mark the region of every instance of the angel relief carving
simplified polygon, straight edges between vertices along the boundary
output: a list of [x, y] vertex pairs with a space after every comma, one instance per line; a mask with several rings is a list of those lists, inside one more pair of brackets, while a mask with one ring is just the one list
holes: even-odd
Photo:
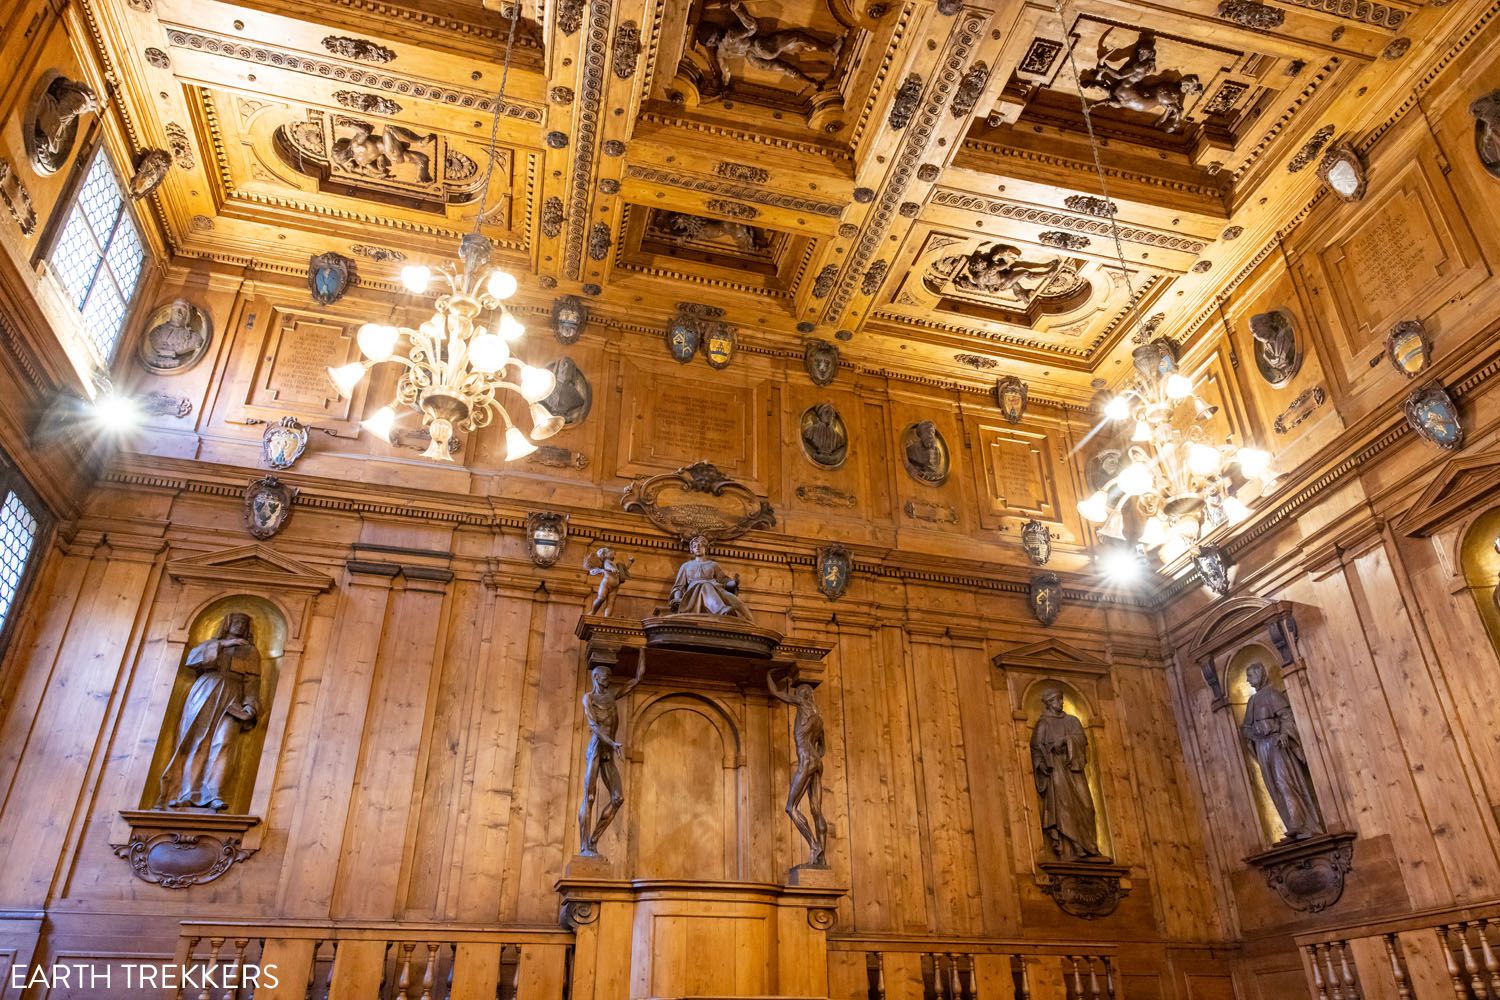
[[772, 247], [772, 235], [763, 228], [742, 223], [711, 219], [675, 211], [657, 210], [652, 213], [647, 232], [648, 236], [675, 245], [701, 244], [717, 244], [725, 248], [731, 247], [741, 252], [763, 254]]
[[1038, 298], [1071, 297], [1089, 283], [1078, 275], [1076, 261], [1055, 257], [1048, 261], [1026, 260], [1019, 247], [1001, 242], [983, 243], [971, 252], [940, 257], [930, 265], [922, 280], [929, 291], [940, 294], [950, 290], [981, 295], [1025, 311]]

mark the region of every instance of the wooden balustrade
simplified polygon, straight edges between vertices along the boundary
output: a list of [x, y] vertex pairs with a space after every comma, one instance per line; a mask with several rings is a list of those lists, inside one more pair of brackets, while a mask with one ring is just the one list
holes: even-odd
[[1500, 1000], [1500, 905], [1436, 912], [1369, 925], [1338, 928], [1297, 937], [1315, 1000], [1363, 1000], [1367, 997], [1394, 997], [1398, 1000]]
[[[177, 965], [194, 971], [165, 990], [168, 1000], [559, 1000], [566, 995], [571, 933], [553, 929], [483, 929], [465, 926], [380, 923], [294, 923], [273, 925], [185, 922], [178, 944]], [[258, 974], [249, 982], [252, 967]]]
[[1092, 945], [1088, 948], [992, 943], [982, 945], [942, 942], [942, 950], [933, 950], [937, 945], [916, 940], [877, 943], [853, 939], [829, 940], [830, 997], [834, 1000], [1117, 1000], [1115, 959]]

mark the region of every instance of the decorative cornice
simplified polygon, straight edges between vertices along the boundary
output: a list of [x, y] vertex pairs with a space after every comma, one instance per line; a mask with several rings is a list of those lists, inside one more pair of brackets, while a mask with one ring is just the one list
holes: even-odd
[[[1092, 161], [1068, 157], [976, 139], [968, 139], [963, 142], [963, 150], [1000, 158], [1024, 160], [1047, 167], [1075, 171], [1097, 178], [1097, 170]], [[1126, 170], [1106, 164], [1103, 169], [1106, 176], [1123, 181], [1221, 201], [1225, 193], [1221, 188]]]
[[[1046, 209], [946, 188], [935, 190], [931, 199], [934, 204], [980, 212], [991, 216], [1056, 227], [1097, 235], [1111, 235], [1112, 229], [1108, 220], [1086, 215], [1073, 216]], [[1165, 232], [1120, 225], [1119, 234], [1123, 241], [1182, 251], [1197, 256], [1209, 245], [1205, 242]]]
[[861, 140], [884, 90], [884, 84], [889, 75], [896, 56], [902, 51], [901, 44], [914, 14], [919, 8], [918, 4], [903, 3], [879, 66], [872, 80], [866, 100], [851, 131], [850, 144], [852, 148], [859, 148]]
[[1339, 57], [1333, 55], [1309, 81], [1245, 157], [1233, 173], [1233, 179], [1237, 182], [1254, 163], [1263, 155], [1290, 124], [1299, 112], [1326, 79], [1334, 73], [1342, 63]]
[[1398, 29], [1404, 22], [1409, 13], [1404, 10], [1365, 0], [1281, 0], [1291, 5], [1392, 30]]
[[769, 146], [841, 161], [848, 161], [853, 158], [848, 149], [837, 146], [811, 143], [755, 132], [749, 132], [722, 125], [698, 121], [694, 119], [669, 116], [649, 110], [640, 116], [641, 122], [673, 128], [687, 129], [740, 142]]

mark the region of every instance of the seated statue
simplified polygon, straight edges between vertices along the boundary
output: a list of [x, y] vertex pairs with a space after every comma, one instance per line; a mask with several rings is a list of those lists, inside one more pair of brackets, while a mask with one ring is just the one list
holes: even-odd
[[692, 557], [679, 568], [671, 593], [670, 606], [673, 614], [721, 615], [752, 621], [752, 615], [737, 595], [739, 583], [737, 575], [733, 577], [727, 576], [717, 563], [707, 557], [707, 540], [699, 534], [690, 541], [689, 548]]

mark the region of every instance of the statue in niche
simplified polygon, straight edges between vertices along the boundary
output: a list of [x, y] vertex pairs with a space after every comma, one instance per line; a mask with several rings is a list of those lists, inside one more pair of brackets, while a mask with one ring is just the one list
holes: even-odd
[[927, 420], [910, 425], [904, 433], [902, 441], [905, 465], [910, 475], [919, 481], [931, 485], [940, 485], [946, 481], [949, 471], [949, 459], [947, 447], [933, 421]]
[[800, 29], [790, 29], [762, 32], [756, 19], [741, 0], [731, 0], [727, 9], [739, 25], [699, 24], [697, 40], [714, 53], [714, 61], [719, 77], [719, 92], [727, 90], [733, 77], [727, 61], [738, 57], [753, 66], [797, 81], [804, 86], [817, 86], [818, 82], [784, 57], [808, 51], [826, 53], [836, 62], [842, 46], [842, 37], [827, 43]]
[[1086, 772], [1088, 753], [1087, 738], [1079, 719], [1064, 712], [1062, 691], [1052, 686], [1042, 694], [1043, 711], [1034, 728], [1030, 743], [1032, 765], [1041, 811], [1041, 825], [1053, 856], [1062, 861], [1109, 862], [1098, 848], [1095, 810]]
[[1061, 262], [1055, 258], [1049, 264], [1021, 260], [1021, 250], [1015, 246], [1002, 243], [986, 244], [966, 256], [953, 278], [954, 285], [963, 290], [995, 295], [1008, 294], [1017, 299], [1022, 306], [1029, 305], [1043, 283], [1057, 272]]
[[653, 229], [666, 238], [678, 243], [723, 241], [733, 244], [737, 249], [748, 252], [767, 250], [770, 245], [770, 237], [764, 229], [742, 223], [715, 220], [680, 212], [658, 210], [653, 220]]
[[833, 403], [821, 402], [805, 411], [801, 419], [801, 438], [806, 455], [816, 464], [825, 468], [838, 468], [844, 464], [848, 451], [848, 437], [847, 430]]
[[430, 155], [412, 148], [436, 142], [434, 135], [422, 136], [401, 126], [388, 124], [381, 133], [376, 134], [371, 124], [353, 119], [340, 118], [337, 123], [351, 128], [353, 133], [332, 143], [331, 158], [335, 164], [353, 173], [372, 175], [388, 179], [396, 179], [396, 167], [403, 165], [415, 166], [418, 181], [428, 182], [432, 180]]
[[226, 616], [215, 636], [191, 648], [184, 664], [197, 674], [183, 703], [174, 750], [161, 776], [159, 804], [172, 809], [203, 808], [221, 811], [227, 808], [222, 789], [242, 736], [255, 727], [259, 716], [260, 654], [254, 645], [250, 615], [236, 611]]
[[[619, 722], [618, 700], [633, 691], [645, 674], [645, 657], [642, 653], [634, 678], [615, 689], [610, 686], [611, 671], [607, 665], [595, 665], [591, 671], [591, 688], [582, 697], [583, 714], [591, 736], [587, 748], [582, 802], [579, 809], [580, 855], [588, 857], [598, 856], [597, 842], [624, 802], [621, 778], [615, 758], [623, 753], [623, 746], [615, 737]], [[601, 779], [610, 798], [593, 820], [595, 786]]]
[[85, 114], [97, 112], [100, 105], [96, 93], [85, 84], [58, 75], [35, 98], [27, 116], [26, 145], [29, 158], [39, 174], [46, 175], [54, 173], [64, 166], [76, 140], [78, 129], [78, 119]]
[[707, 558], [708, 542], [704, 536], [698, 534], [688, 543], [692, 558], [679, 567], [670, 596], [670, 607], [673, 614], [695, 614], [734, 617], [748, 622], [753, 620], [751, 613], [738, 596], [739, 576], [727, 576], [717, 562]]
[[1241, 731], [1253, 750], [1265, 786], [1286, 829], [1282, 843], [1305, 839], [1325, 832], [1315, 799], [1306, 758], [1296, 728], [1290, 703], [1285, 693], [1270, 684], [1265, 666], [1257, 660], [1246, 669], [1246, 679], [1255, 691], [1247, 703]]
[[1182, 125], [1186, 98], [1202, 92], [1203, 87], [1197, 74], [1157, 73], [1156, 37], [1153, 31], [1141, 31], [1134, 44], [1111, 50], [1107, 48], [1108, 30], [1100, 37], [1096, 68], [1080, 73], [1080, 82], [1084, 87], [1105, 90], [1107, 94], [1097, 105], [1147, 113], [1160, 109], [1161, 115], [1156, 124], [1168, 132], [1176, 132]]
[[632, 557], [623, 562], [618, 561], [613, 548], [601, 547], [585, 559], [584, 568], [591, 577], [599, 577], [598, 589], [588, 613], [608, 617], [612, 615], [615, 600], [621, 585], [630, 576], [630, 568], [636, 560]]
[[1299, 370], [1302, 359], [1290, 317], [1280, 309], [1251, 316], [1249, 323], [1255, 346], [1255, 356], [1258, 368], [1267, 382], [1273, 386], [1281, 386], [1290, 381]]
[[[825, 748], [824, 721], [813, 698], [814, 690], [811, 684], [789, 679], [785, 689], [778, 687], [773, 673], [768, 672], [766, 680], [770, 695], [796, 709], [793, 732], [797, 755], [796, 768], [790, 784], [785, 810], [800, 834], [807, 842], [811, 851], [810, 866], [826, 867], [827, 824], [821, 808], [823, 759]], [[812, 823], [798, 809], [805, 799]]]

